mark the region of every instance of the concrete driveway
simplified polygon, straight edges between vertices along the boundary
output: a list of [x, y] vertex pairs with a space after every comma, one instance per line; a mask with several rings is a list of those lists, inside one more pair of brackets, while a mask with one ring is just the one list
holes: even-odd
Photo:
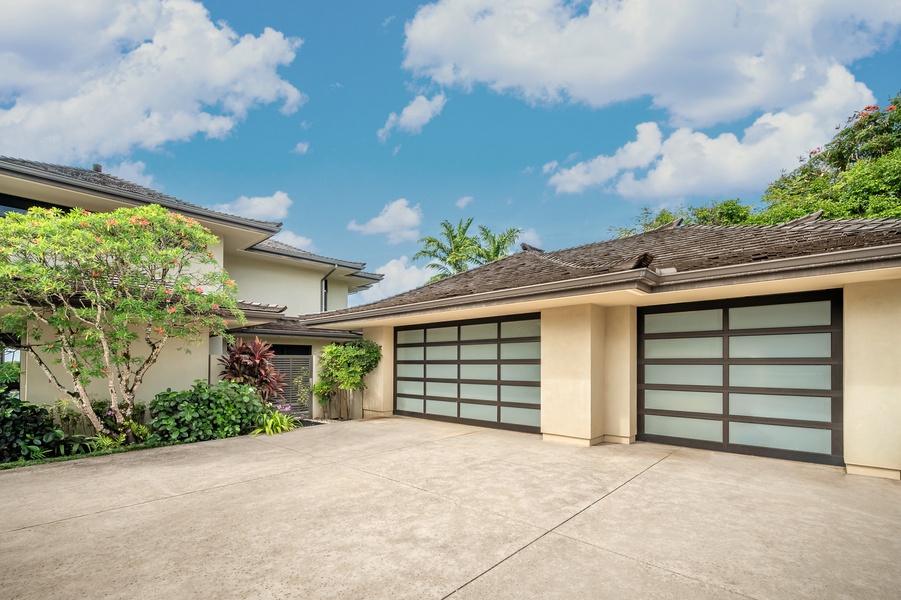
[[838, 468], [648, 444], [578, 448], [543, 441], [537, 436], [399, 417], [313, 427], [279, 436], [231, 439], [0, 472], [0, 599], [144, 598], [559, 598], [822, 599], [826, 598], [897, 599], [901, 594], [901, 482], [850, 476]]

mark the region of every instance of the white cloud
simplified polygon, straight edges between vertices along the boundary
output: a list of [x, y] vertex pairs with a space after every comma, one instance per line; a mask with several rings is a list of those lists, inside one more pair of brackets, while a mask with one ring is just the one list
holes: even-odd
[[650, 97], [656, 107], [668, 110], [674, 124], [696, 127], [728, 122], [762, 111], [773, 111], [801, 102], [826, 83], [830, 69], [870, 55], [895, 41], [901, 21], [901, 2], [882, 2], [868, 11], [846, 0], [822, 0], [812, 5], [808, 0], [682, 0], [674, 3], [651, 0], [517, 0], [438, 0], [421, 7], [406, 28], [404, 66], [415, 74], [429, 78], [433, 84], [470, 89], [479, 83], [501, 93], [512, 93], [532, 103], [578, 102], [597, 108], [632, 99]]
[[308, 251], [315, 251], [316, 248], [311, 239], [288, 230], [282, 230], [272, 238], [289, 245]]
[[349, 305], [355, 306], [376, 301], [424, 285], [434, 273], [425, 266], [408, 265], [408, 256], [402, 256], [397, 259], [393, 259], [384, 265], [378, 267], [375, 271], [384, 275], [384, 279], [371, 288], [352, 295], [349, 299]]
[[303, 155], [308, 153], [310, 149], [310, 142], [298, 142], [295, 147], [292, 151], [294, 153]]
[[530, 228], [523, 230], [517, 238], [515, 244], [517, 245], [524, 243], [537, 247], [541, 247], [542, 242], [540, 236], [534, 228]]
[[154, 182], [154, 176], [146, 172], [146, 164], [142, 161], [122, 161], [120, 163], [103, 168], [105, 172], [125, 180], [159, 191], [163, 189], [161, 185]]
[[396, 17], [395, 15], [392, 15], [383, 20], [382, 25], [383, 28], [387, 27], [390, 23], [394, 21]]
[[418, 227], [421, 223], [423, 214], [419, 204], [411, 207], [406, 199], [399, 199], [384, 206], [380, 214], [361, 225], [354, 220], [350, 221], [347, 227], [350, 231], [355, 231], [365, 234], [387, 234], [387, 240], [389, 244], [395, 244], [405, 241], [416, 241], [419, 237]]
[[442, 93], [438, 93], [429, 100], [423, 95], [416, 96], [403, 110], [399, 116], [392, 111], [383, 127], [376, 133], [381, 142], [385, 143], [395, 129], [413, 134], [419, 134], [423, 127], [435, 117], [441, 113], [446, 102], [446, 96]]
[[183, 141], [200, 134], [212, 139], [227, 136], [251, 109], [263, 104], [282, 102], [282, 113], [291, 114], [302, 104], [305, 96], [278, 74], [278, 68], [292, 63], [301, 41], [267, 27], [259, 36], [240, 35], [222, 22], [214, 23], [204, 5], [191, 0], [156, 0], [69, 2], [58, 0], [32, 0], [5, 5], [0, 26], [0, 140], [0, 153], [64, 162], [125, 155], [135, 148], [155, 149], [171, 141]]
[[552, 160], [542, 166], [542, 172], [545, 174], [552, 172], [557, 168], [559, 164], [557, 160]]
[[855, 110], [875, 101], [871, 92], [843, 67], [836, 66], [830, 71], [828, 81], [808, 100], [774, 113], [765, 113], [744, 130], [741, 137], [727, 132], [714, 137], [688, 128], [679, 128], [665, 139], [656, 123], [643, 123], [637, 126], [637, 137], [609, 156], [600, 156], [554, 173], [548, 181], [559, 193], [579, 193], [592, 186], [604, 187], [625, 197], [648, 199], [675, 198], [693, 195], [725, 195], [758, 190], [779, 176], [781, 170], [796, 163], [797, 157], [826, 142], [834, 133], [834, 127]]
[[471, 203], [475, 197], [467, 195], [460, 198], [454, 203], [458, 208], [463, 209]]
[[288, 214], [288, 210], [293, 203], [289, 196], [283, 191], [276, 191], [272, 196], [260, 197], [253, 197], [241, 196], [233, 202], [211, 206], [218, 211], [254, 219], [269, 221], [275, 221], [286, 218]]

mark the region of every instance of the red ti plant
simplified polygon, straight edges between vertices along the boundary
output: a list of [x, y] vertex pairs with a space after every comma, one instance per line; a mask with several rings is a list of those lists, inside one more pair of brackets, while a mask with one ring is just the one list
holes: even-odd
[[218, 359], [223, 368], [219, 375], [225, 379], [254, 386], [264, 402], [268, 402], [272, 399], [279, 397], [286, 384], [285, 376], [276, 370], [272, 362], [275, 352], [270, 344], [256, 338], [252, 341], [246, 342], [240, 338], [235, 342], [227, 346], [227, 355]]

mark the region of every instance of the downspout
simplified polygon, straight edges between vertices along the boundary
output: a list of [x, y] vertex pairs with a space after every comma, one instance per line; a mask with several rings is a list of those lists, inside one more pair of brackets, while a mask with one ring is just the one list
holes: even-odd
[[328, 279], [338, 268], [337, 263], [321, 280], [320, 284], [321, 290], [321, 308], [320, 312], [326, 312], [328, 304]]

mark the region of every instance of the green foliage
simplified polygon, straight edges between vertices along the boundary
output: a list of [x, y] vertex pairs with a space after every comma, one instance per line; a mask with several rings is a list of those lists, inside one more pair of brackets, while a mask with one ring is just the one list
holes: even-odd
[[0, 385], [4, 384], [17, 382], [20, 380], [21, 372], [20, 364], [17, 362], [4, 362], [0, 364]]
[[236, 436], [248, 432], [260, 423], [268, 410], [252, 386], [223, 380], [214, 386], [198, 379], [191, 390], [174, 392], [170, 390], [157, 395], [151, 403], [150, 408], [153, 417], [151, 423], [155, 439], [168, 442], [191, 442]]
[[313, 387], [313, 392], [324, 407], [336, 396], [340, 397], [339, 418], [346, 419], [349, 392], [365, 389], [365, 376], [377, 367], [382, 355], [380, 345], [370, 340], [361, 339], [342, 343], [333, 343], [326, 346], [322, 350], [318, 380]]
[[101, 434], [93, 439], [92, 448], [100, 451], [118, 448], [124, 445], [126, 441], [126, 434], [122, 433], [117, 437], [111, 437]]
[[447, 220], [441, 221], [439, 237], [423, 237], [419, 241], [424, 247], [413, 256], [414, 261], [423, 258], [431, 260], [427, 267], [438, 272], [429, 280], [431, 282], [464, 272], [474, 266], [492, 262], [507, 255], [517, 236], [522, 233], [522, 229], [512, 228], [496, 234], [486, 227], [479, 225], [479, 235], [471, 236], [468, 232], [474, 219], [470, 218], [465, 221], [461, 219], [456, 225]]
[[48, 452], [52, 452], [57, 441], [65, 436], [63, 431], [55, 427], [48, 411], [43, 407], [31, 405], [8, 393], [5, 387], [0, 386], [0, 462], [8, 462], [22, 459], [43, 458]]
[[95, 438], [78, 434], [67, 435], [58, 441], [55, 451], [60, 456], [70, 456], [90, 453], [94, 451], [94, 446]]
[[822, 210], [825, 219], [884, 218], [901, 218], [901, 95], [897, 95], [885, 109], [871, 105], [851, 115], [844, 127], [822, 148], [815, 149], [802, 159], [800, 166], [771, 183], [762, 198], [763, 206], [756, 211], [736, 199], [710, 203], [704, 206], [655, 211], [649, 207], [643, 207], [633, 226], [614, 230], [619, 237], [650, 230], [682, 217], [687, 224], [714, 225], [771, 225], [785, 222]]
[[261, 426], [251, 431], [251, 435], [258, 435], [264, 433], [268, 436], [279, 434], [296, 429], [303, 426], [299, 420], [277, 408], [264, 416]]
[[271, 345], [255, 337], [254, 341], [246, 342], [240, 338], [234, 343], [227, 346], [227, 355], [218, 359], [222, 368], [221, 374], [225, 379], [254, 386], [260, 394], [262, 401], [267, 402], [280, 396], [285, 386], [285, 378], [283, 374], [277, 371], [272, 363], [275, 353]]
[[[23, 348], [61, 392], [75, 401], [96, 429], [109, 436], [114, 433], [92, 410], [86, 387], [94, 380], [106, 381], [113, 420], [120, 430], [131, 417], [135, 396], [146, 374], [171, 338], [184, 346], [227, 332], [222, 310], [243, 318], [237, 308], [235, 287], [209, 251], [219, 240], [196, 221], [154, 205], [123, 209], [107, 213], [91, 213], [76, 208], [66, 214], [58, 209], [31, 208], [26, 214], [10, 213], [0, 220], [0, 305], [12, 308], [0, 318], [0, 328], [32, 343]], [[52, 363], [62, 364], [66, 377], [58, 377], [49, 368]]]

